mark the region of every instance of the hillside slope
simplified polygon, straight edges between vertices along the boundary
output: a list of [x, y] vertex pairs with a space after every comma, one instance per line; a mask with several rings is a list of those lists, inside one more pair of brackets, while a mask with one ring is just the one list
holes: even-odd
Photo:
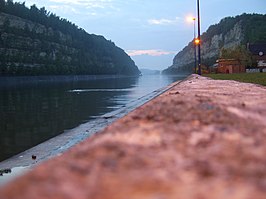
[[[241, 45], [246, 45], [247, 43], [266, 42], [266, 15], [256, 14], [244, 14], [234, 17], [228, 17], [223, 19], [217, 24], [210, 26], [206, 32], [202, 34], [201, 38], [202, 42], [201, 50], [202, 54], [202, 64], [209, 66], [213, 65], [218, 58], [222, 48], [226, 49], [235, 47]], [[193, 71], [194, 63], [194, 46], [191, 41], [183, 50], [176, 55], [173, 61], [173, 65], [167, 69], [162, 72], [168, 74], [177, 73], [183, 71]]]
[[43, 8], [39, 9], [34, 5], [29, 8], [25, 7], [25, 3], [12, 3], [12, 1], [7, 2], [0, 0], [0, 75], [39, 75], [84, 74], [115, 74], [138, 75], [140, 72], [134, 62], [122, 49], [118, 47], [111, 41], [107, 41], [104, 37], [86, 33], [83, 29], [79, 28], [74, 24], [53, 14], [48, 12]]

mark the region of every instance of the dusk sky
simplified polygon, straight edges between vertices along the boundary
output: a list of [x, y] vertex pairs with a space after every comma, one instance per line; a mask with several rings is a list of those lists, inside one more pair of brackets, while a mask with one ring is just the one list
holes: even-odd
[[[111, 40], [118, 46], [125, 50], [129, 54], [136, 63], [139, 68], [157, 69], [161, 70], [170, 66], [175, 55], [187, 45], [193, 38], [193, 23], [187, 22], [187, 16], [196, 16], [196, 0], [116, 0], [26, 0], [26, 6], [36, 4], [38, 8], [43, 7], [61, 17], [69, 20], [85, 30], [89, 33], [103, 35], [106, 39]], [[217, 23], [223, 18], [229, 16], [235, 16], [244, 13], [255, 13], [266, 14], [266, 0], [201, 0], [201, 26], [202, 32], [206, 31], [209, 26]]]

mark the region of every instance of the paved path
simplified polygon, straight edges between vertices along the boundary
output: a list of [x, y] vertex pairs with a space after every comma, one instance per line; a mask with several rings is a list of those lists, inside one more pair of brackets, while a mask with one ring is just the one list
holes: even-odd
[[265, 199], [266, 189], [266, 87], [232, 81], [219, 81], [193, 75], [170, 90], [114, 123], [101, 132], [71, 149], [61, 156], [43, 163], [31, 172], [0, 190], [0, 198], [41, 199], [45, 198], [68, 199], [76, 198], [81, 199], [89, 198], [94, 199], [194, 199]]

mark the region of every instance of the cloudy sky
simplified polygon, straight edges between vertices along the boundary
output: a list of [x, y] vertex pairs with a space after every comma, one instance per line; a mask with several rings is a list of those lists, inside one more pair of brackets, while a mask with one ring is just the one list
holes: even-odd
[[[187, 21], [187, 16], [196, 16], [196, 0], [25, 0], [27, 7], [35, 3], [39, 8], [43, 7], [61, 17], [69, 20], [85, 30], [89, 33], [103, 35], [106, 39], [111, 40], [128, 53], [140, 68], [164, 69], [171, 65], [173, 58], [177, 52], [183, 49], [193, 38], [193, 23]], [[223, 18], [227, 16], [235, 16], [244, 13], [257, 13], [266, 14], [266, 0], [201, 0], [201, 17], [202, 23], [201, 28], [203, 33], [211, 25], [217, 23]]]

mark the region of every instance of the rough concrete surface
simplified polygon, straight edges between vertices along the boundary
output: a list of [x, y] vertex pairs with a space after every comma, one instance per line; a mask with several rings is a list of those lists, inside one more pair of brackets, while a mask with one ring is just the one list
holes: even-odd
[[4, 187], [0, 191], [0, 198], [41, 199], [45, 198], [68, 199], [105, 199], [197, 199], [266, 199], [266, 121], [266, 87], [232, 81], [219, 81], [193, 75], [170, 90], [115, 122], [104, 130], [74, 147], [62, 155], [45, 162], [29, 173]]

